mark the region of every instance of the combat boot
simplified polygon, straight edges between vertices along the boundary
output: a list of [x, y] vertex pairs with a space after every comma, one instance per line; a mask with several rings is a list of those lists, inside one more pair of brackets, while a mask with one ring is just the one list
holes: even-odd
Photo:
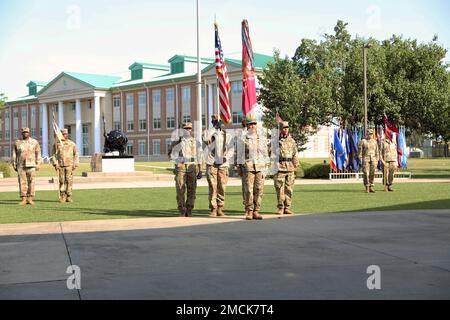
[[386, 192], [390, 191], [387, 189], [389, 188], [386, 184], [384, 187], [384, 191]]
[[60, 195], [59, 199], [60, 201], [60, 203], [65, 203], [66, 201], [66, 196], [64, 195]]
[[393, 192], [395, 191], [390, 187], [392, 186], [388, 186], [388, 191]]
[[252, 220], [253, 218], [253, 211], [249, 210], [246, 211], [246, 215], [245, 219], [248, 220]]
[[186, 215], [186, 209], [185, 208], [181, 208], [180, 210], [179, 208], [179, 212], [181, 217], [185, 217]]
[[294, 212], [293, 212], [287, 208], [284, 210], [284, 214], [291, 215], [289, 214], [294, 214]]
[[28, 204], [33, 205], [34, 205], [33, 199], [34, 198], [30, 196], [29, 198], [28, 196], [27, 202]]
[[67, 196], [66, 201], [68, 203], [73, 203], [73, 200], [71, 196]]
[[27, 201], [26, 197], [21, 197], [22, 201], [21, 199], [21, 202], [19, 202], [19, 205], [23, 206], [27, 204]]
[[253, 219], [258, 220], [262, 220], [263, 218], [262, 216], [258, 214], [258, 211], [253, 211]]
[[188, 217], [192, 217], [192, 208], [188, 208], [187, 207], [185, 216]]
[[373, 187], [371, 186], [369, 189], [370, 193], [375, 193], [375, 191]]
[[217, 209], [213, 208], [212, 210], [211, 208], [211, 211], [209, 215], [211, 217], [217, 217]]
[[221, 217], [226, 215], [224, 213], [223, 211], [223, 207], [218, 207], [217, 214], [217, 216]]
[[369, 193], [370, 193], [370, 191], [369, 186], [366, 186], [366, 191], [364, 192]]
[[278, 215], [283, 215], [284, 213], [284, 209], [283, 208], [279, 208], [277, 212]]

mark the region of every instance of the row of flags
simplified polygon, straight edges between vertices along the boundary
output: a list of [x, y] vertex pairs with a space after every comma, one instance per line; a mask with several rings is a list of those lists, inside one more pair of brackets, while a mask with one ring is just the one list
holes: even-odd
[[[244, 116], [251, 112], [257, 103], [256, 92], [256, 88], [254, 64], [254, 56], [249, 32], [248, 21], [244, 19], [242, 22], [242, 60], [243, 82], [242, 104], [242, 108]], [[229, 124], [231, 121], [231, 109], [229, 97], [229, 94], [231, 87], [229, 79], [225, 60], [223, 55], [223, 51], [218, 29], [217, 23], [215, 23], [215, 58], [218, 89], [220, 117], [224, 123]]]
[[[364, 137], [363, 130], [360, 126], [359, 128], [344, 128], [334, 129], [333, 137], [330, 150], [330, 167], [333, 172], [359, 172], [361, 164], [359, 160], [359, 144]], [[376, 140], [381, 148], [381, 143], [384, 139], [393, 137], [397, 146], [398, 160], [398, 167], [403, 169], [407, 168], [407, 163], [408, 153], [406, 145], [406, 139], [405, 135], [406, 131], [404, 127], [398, 127], [384, 115], [384, 125], [376, 125], [372, 138]], [[382, 169], [381, 159], [378, 164], [378, 169]]]

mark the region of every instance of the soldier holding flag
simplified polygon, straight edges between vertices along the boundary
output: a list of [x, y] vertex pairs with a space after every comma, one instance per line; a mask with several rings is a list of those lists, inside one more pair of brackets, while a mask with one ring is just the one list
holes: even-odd
[[51, 162], [58, 174], [59, 186], [59, 198], [61, 203], [69, 202], [69, 203], [73, 202], [72, 196], [73, 184], [73, 171], [79, 166], [79, 157], [77, 148], [75, 143], [68, 139], [68, 130], [66, 129], [59, 130], [54, 117], [53, 122], [53, 126], [56, 140], [52, 149], [52, 153]]

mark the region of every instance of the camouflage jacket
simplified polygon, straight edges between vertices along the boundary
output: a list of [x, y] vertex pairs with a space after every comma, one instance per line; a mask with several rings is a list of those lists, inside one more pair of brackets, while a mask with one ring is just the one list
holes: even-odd
[[53, 146], [52, 152], [51, 163], [60, 167], [71, 167], [76, 168], [79, 164], [79, 158], [78, 151], [76, 145], [73, 141], [69, 140], [62, 140], [62, 145], [60, 142], [56, 142]]
[[221, 129], [212, 128], [205, 131], [203, 135], [203, 141], [208, 147], [205, 161], [207, 165], [218, 165], [221, 167], [229, 167], [230, 162], [234, 154], [233, 146], [231, 141], [232, 137], [229, 133], [228, 135], [225, 130]]
[[289, 135], [285, 137], [280, 136], [279, 141], [279, 146], [277, 154], [278, 164], [277, 162], [275, 167], [276, 171], [287, 172], [291, 172], [295, 171], [299, 164], [297, 156], [297, 146], [295, 140]]
[[245, 155], [245, 159], [244, 168], [248, 171], [264, 171], [266, 174], [267, 166], [270, 162], [267, 139], [265, 135], [254, 132], [248, 131], [244, 138]]
[[201, 144], [196, 141], [194, 137], [190, 136], [183, 136], [177, 141], [173, 143], [170, 148], [170, 156], [171, 160], [178, 164], [202, 164], [202, 151]]
[[366, 140], [368, 139], [363, 139], [359, 145], [359, 157], [362, 161], [369, 162], [373, 162], [377, 163], [379, 159], [379, 150], [377, 141], [374, 139]]
[[34, 167], [38, 167], [42, 162], [41, 153], [41, 149], [38, 141], [32, 138], [29, 138], [25, 140], [17, 140], [13, 147], [12, 160], [12, 164], [14, 168]]
[[397, 148], [396, 144], [388, 140], [386, 140], [382, 142], [381, 147], [380, 156], [383, 161], [388, 162], [397, 162]]

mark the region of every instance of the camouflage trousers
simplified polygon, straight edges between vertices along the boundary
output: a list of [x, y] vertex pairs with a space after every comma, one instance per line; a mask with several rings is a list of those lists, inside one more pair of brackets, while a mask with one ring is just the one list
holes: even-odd
[[71, 197], [72, 195], [73, 181], [73, 171], [72, 167], [61, 167], [58, 169], [59, 187], [60, 197], [64, 197], [67, 196]]
[[387, 162], [385, 166], [383, 168], [383, 183], [384, 185], [389, 186], [393, 184], [394, 176], [397, 166], [397, 162], [393, 161], [389, 162]]
[[277, 207], [280, 209], [289, 209], [291, 206], [293, 191], [293, 187], [295, 183], [295, 172], [277, 172], [274, 176], [274, 185], [276, 190], [277, 196]]
[[19, 187], [20, 197], [34, 197], [35, 195], [35, 177], [36, 171], [34, 167], [22, 167], [24, 168], [19, 167], [18, 170], [18, 177]]
[[249, 171], [245, 170], [244, 174], [245, 194], [245, 211], [259, 211], [261, 207], [264, 185], [263, 173], [260, 171]]
[[186, 209], [191, 210], [194, 208], [196, 196], [197, 178], [197, 170], [195, 165], [188, 165], [180, 164], [176, 166], [175, 171], [176, 195], [177, 205], [180, 212]]
[[365, 161], [364, 160], [362, 168], [363, 172], [363, 182], [366, 187], [373, 187], [374, 185], [374, 181], [375, 171], [377, 163], [373, 162]]
[[228, 180], [229, 173], [228, 172], [228, 167], [221, 167], [213, 165], [207, 165], [206, 171], [207, 179], [209, 187], [209, 205], [210, 209], [216, 209], [219, 207], [224, 207], [225, 203], [225, 195], [226, 187]]

